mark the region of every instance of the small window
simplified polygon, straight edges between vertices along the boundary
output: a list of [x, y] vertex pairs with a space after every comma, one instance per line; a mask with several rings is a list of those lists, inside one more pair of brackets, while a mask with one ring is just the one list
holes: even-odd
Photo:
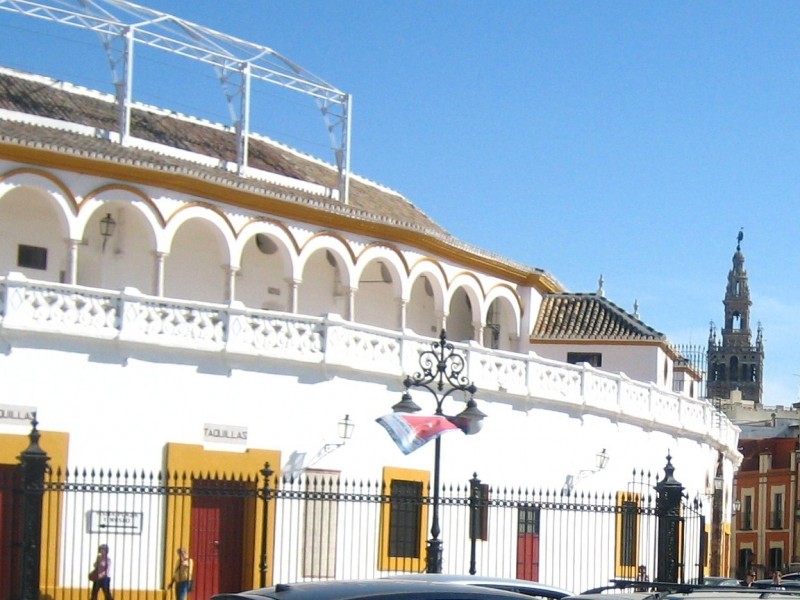
[[17, 266], [27, 268], [42, 270], [47, 270], [47, 249], [45, 248], [20, 244], [18, 247], [18, 253]]
[[744, 495], [744, 508], [742, 514], [742, 530], [748, 530], [748, 531], [753, 529], [753, 522], [752, 518], [753, 514], [753, 497], [750, 495]]
[[378, 570], [415, 572], [424, 569], [425, 549], [425, 534], [424, 527], [428, 520], [428, 499], [425, 494], [430, 491], [429, 473], [425, 471], [385, 467], [383, 474], [383, 492], [386, 496], [381, 509], [380, 537], [381, 549], [378, 559]]
[[783, 553], [783, 549], [779, 547], [773, 547], [769, 549], [769, 568], [770, 572], [772, 572], [784, 569]]
[[616, 576], [630, 578], [635, 577], [638, 563], [640, 506], [641, 495], [632, 493], [617, 492], [616, 519]]
[[540, 514], [540, 508], [528, 506], [519, 507], [518, 518], [518, 535], [540, 535], [540, 523], [541, 519]]
[[771, 517], [771, 529], [779, 529], [783, 528], [783, 493], [775, 493], [773, 496], [773, 509]]
[[591, 367], [600, 368], [602, 365], [602, 353], [587, 353], [567, 352], [567, 363], [571, 364], [588, 363]]
[[422, 483], [418, 481], [412, 481], [392, 480], [390, 491], [389, 538], [389, 556], [393, 558], [420, 558], [420, 537], [422, 529], [421, 517], [422, 497]]
[[480, 484], [473, 488], [474, 500], [474, 509], [471, 513], [472, 519], [471, 524], [470, 537], [477, 540], [488, 541], [489, 488], [488, 484]]

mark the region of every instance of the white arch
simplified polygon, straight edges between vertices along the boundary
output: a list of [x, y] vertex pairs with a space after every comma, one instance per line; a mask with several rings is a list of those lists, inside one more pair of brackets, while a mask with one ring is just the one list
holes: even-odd
[[402, 286], [407, 274], [401, 258], [395, 250], [383, 245], [373, 245], [364, 250], [358, 258], [354, 271], [355, 282], [358, 288], [355, 293], [354, 320], [387, 329], [398, 330], [403, 324], [403, 304], [400, 298]]
[[[519, 299], [507, 285], [497, 285], [487, 293], [485, 304], [485, 311], [481, 317], [481, 341], [484, 346], [495, 349], [517, 351], [519, 347], [521, 324], [521, 311]], [[496, 310], [492, 311], [494, 305]]]
[[241, 266], [241, 259], [247, 242], [258, 234], [266, 235], [282, 248], [278, 252], [284, 265], [285, 276], [290, 277], [297, 271], [299, 259], [298, 246], [294, 237], [283, 228], [273, 222], [258, 220], [246, 223], [236, 238], [234, 248], [234, 254], [237, 263]]
[[485, 302], [485, 309], [481, 314], [483, 324], [486, 323], [487, 312], [496, 298], [502, 298], [507, 300], [513, 312], [516, 324], [516, 329], [515, 334], [519, 336], [522, 316], [522, 309], [519, 297], [510, 289], [506, 286], [502, 285], [498, 285], [493, 287], [486, 295]]
[[171, 247], [177, 232], [183, 224], [192, 219], [200, 219], [210, 224], [218, 231], [225, 243], [231, 268], [239, 268], [238, 255], [234, 250], [236, 246], [236, 239], [229, 222], [218, 213], [204, 206], [192, 205], [180, 209], [169, 217], [164, 232], [163, 246], [156, 247], [158, 252], [169, 253]]
[[70, 282], [74, 268], [78, 243], [67, 233], [74, 228], [74, 216], [64, 211], [63, 206], [51, 191], [29, 184], [6, 186], [0, 199], [0, 273], [18, 271], [29, 277], [54, 282]]
[[436, 306], [439, 311], [444, 311], [444, 302], [448, 285], [439, 263], [433, 260], [423, 260], [413, 265], [407, 278], [405, 287], [402, 291], [402, 297], [404, 301], [408, 301], [414, 284], [419, 277], [424, 276], [428, 279], [432, 289], [433, 296], [436, 302]]
[[64, 190], [69, 188], [57, 177], [57, 182], [41, 174], [30, 172], [18, 172], [5, 177], [0, 183], [0, 200], [13, 190], [20, 188], [27, 187], [39, 195], [46, 194], [48, 198], [60, 211], [57, 216], [67, 235], [72, 239], [81, 239], [76, 218], [77, 208], [74, 198], [65, 196]]
[[425, 259], [416, 263], [412, 268], [402, 295], [405, 308], [405, 318], [403, 326], [421, 335], [433, 337], [437, 336], [444, 325], [444, 318], [445, 312], [444, 301], [447, 284], [446, 278], [440, 264], [436, 260]]
[[308, 259], [318, 251], [323, 250], [330, 251], [334, 257], [340, 270], [342, 278], [341, 284], [350, 287], [356, 279], [354, 277], [354, 264], [350, 247], [337, 236], [326, 234], [322, 234], [313, 237], [302, 247], [297, 265], [297, 270], [294, 274], [295, 280], [302, 280], [302, 275]]
[[264, 309], [293, 312], [296, 308], [295, 302], [297, 289], [293, 274], [299, 261], [298, 248], [293, 235], [278, 223], [271, 221], [259, 219], [247, 223], [238, 234], [236, 241], [236, 260], [240, 266], [236, 274], [236, 300], [242, 302], [246, 305]]
[[454, 295], [459, 289], [463, 289], [472, 303], [471, 312], [473, 322], [480, 321], [487, 308], [483, 291], [475, 276], [469, 273], [460, 273], [452, 280], [446, 294], [444, 307], [449, 307]]
[[407, 278], [407, 271], [406, 267], [397, 251], [384, 245], [373, 245], [365, 249], [357, 258], [356, 264], [354, 268], [354, 277], [353, 281], [357, 282], [361, 279], [364, 269], [372, 262], [379, 260], [385, 263], [399, 285], [398, 289], [402, 291], [404, 287], [404, 283]]
[[163, 217], [155, 206], [145, 201], [142, 197], [149, 198], [144, 193], [138, 194], [130, 190], [110, 187], [91, 195], [80, 207], [77, 219], [77, 225], [80, 229], [80, 236], [84, 236], [86, 227], [97, 211], [106, 211], [108, 205], [120, 203], [131, 207], [142, 215], [149, 225], [156, 241], [156, 249], [164, 246], [164, 236]]

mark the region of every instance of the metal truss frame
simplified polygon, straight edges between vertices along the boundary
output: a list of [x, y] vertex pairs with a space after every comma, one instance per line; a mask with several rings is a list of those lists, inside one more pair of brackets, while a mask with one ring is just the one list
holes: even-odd
[[99, 34], [110, 65], [119, 109], [119, 131], [122, 143], [126, 144], [130, 136], [133, 75], [134, 71], [134, 48], [137, 43], [203, 63], [213, 67], [222, 86], [237, 136], [237, 167], [240, 173], [247, 168], [250, 130], [251, 88], [254, 79], [282, 87], [314, 98], [325, 122], [334, 152], [339, 178], [339, 199], [347, 204], [349, 189], [351, 113], [353, 100], [350, 95], [336, 88], [269, 47], [242, 40], [167, 14], [123, 0], [0, 0], [0, 9], [94, 32]]

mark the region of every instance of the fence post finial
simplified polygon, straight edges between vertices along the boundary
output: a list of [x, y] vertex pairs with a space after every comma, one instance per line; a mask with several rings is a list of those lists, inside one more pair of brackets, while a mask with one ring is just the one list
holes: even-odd
[[22, 474], [23, 489], [22, 512], [22, 572], [20, 596], [22, 600], [39, 600], [43, 499], [45, 474], [49, 468], [47, 464], [51, 457], [39, 446], [40, 435], [35, 411], [31, 420], [32, 429], [29, 435], [30, 444], [18, 457]]

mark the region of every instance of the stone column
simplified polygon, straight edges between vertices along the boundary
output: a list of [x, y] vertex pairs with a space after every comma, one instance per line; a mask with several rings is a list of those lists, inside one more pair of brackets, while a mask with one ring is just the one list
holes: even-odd
[[71, 285], [77, 285], [77, 270], [78, 248], [81, 243], [81, 240], [71, 239], [69, 241], [67, 270], [65, 282]]
[[235, 301], [236, 283], [236, 276], [239, 271], [238, 267], [229, 266], [227, 269], [227, 282], [226, 299], [228, 303]]
[[160, 252], [156, 252], [155, 255], [156, 265], [155, 274], [154, 291], [156, 296], [163, 297], [165, 290], [165, 259], [168, 253]]

